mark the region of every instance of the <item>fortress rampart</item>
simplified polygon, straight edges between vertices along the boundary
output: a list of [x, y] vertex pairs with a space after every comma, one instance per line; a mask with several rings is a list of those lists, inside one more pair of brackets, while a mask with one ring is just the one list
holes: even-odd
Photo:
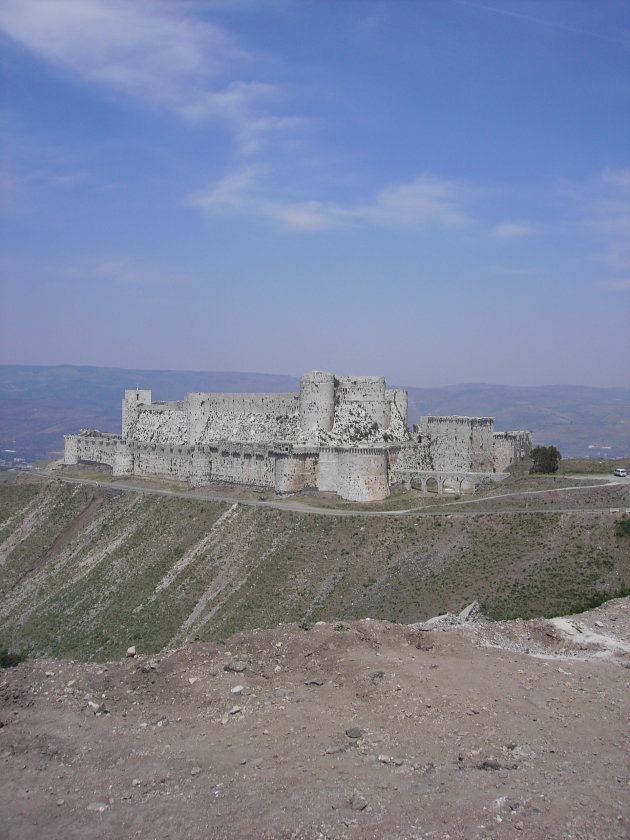
[[468, 476], [487, 476], [523, 459], [531, 452], [531, 432], [493, 433], [493, 417], [423, 417], [412, 435], [407, 427], [408, 399], [403, 389], [387, 389], [384, 376], [338, 376], [317, 370], [301, 377], [299, 393], [258, 394], [192, 392], [184, 400], [153, 402], [150, 389], [126, 390], [122, 405], [122, 435], [105, 434], [92, 430], [65, 437], [65, 463], [92, 462], [111, 465], [113, 475], [161, 475], [188, 481], [191, 486], [220, 482], [270, 489], [279, 494], [295, 493], [309, 488], [334, 493], [348, 500], [367, 501], [387, 498], [393, 486], [431, 488], [433, 475], [438, 492], [452, 485], [460, 490], [475, 483]]

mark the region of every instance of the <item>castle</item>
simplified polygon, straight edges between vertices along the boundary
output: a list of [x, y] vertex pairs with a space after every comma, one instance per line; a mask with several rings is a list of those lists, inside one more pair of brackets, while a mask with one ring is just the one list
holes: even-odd
[[122, 435], [86, 430], [65, 437], [64, 464], [88, 462], [110, 465], [114, 476], [157, 475], [187, 480], [192, 487], [218, 481], [274, 490], [278, 494], [294, 493], [307, 488], [333, 492], [350, 501], [372, 501], [386, 498], [394, 490], [414, 487], [423, 490], [471, 492], [480, 481], [501, 472], [531, 453], [532, 435], [527, 431], [494, 433], [492, 417], [423, 417], [411, 433], [407, 425], [408, 402], [406, 390], [388, 389], [383, 376], [335, 376], [331, 373], [316, 371], [301, 376], [299, 393], [222, 393], [192, 392], [182, 401], [152, 402], [150, 390], [126, 390], [122, 406]]

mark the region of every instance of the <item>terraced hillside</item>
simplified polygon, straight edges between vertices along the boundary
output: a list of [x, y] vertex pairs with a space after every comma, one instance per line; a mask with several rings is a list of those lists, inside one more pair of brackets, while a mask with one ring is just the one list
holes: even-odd
[[457, 611], [476, 598], [488, 616], [499, 618], [567, 613], [599, 592], [621, 592], [630, 581], [630, 539], [621, 526], [621, 509], [630, 507], [630, 490], [623, 486], [595, 488], [573, 496], [574, 511], [557, 510], [564, 490], [538, 496], [527, 511], [489, 497], [484, 515], [465, 507], [379, 517], [356, 514], [339, 517], [206, 499], [157, 496], [89, 483], [73, 484], [5, 473], [0, 482], [0, 647], [59, 657], [103, 660], [119, 657], [132, 643], [143, 654], [180, 646], [186, 639], [222, 640], [241, 630], [293, 622], [309, 625], [318, 620], [374, 618], [410, 623], [444, 611]]

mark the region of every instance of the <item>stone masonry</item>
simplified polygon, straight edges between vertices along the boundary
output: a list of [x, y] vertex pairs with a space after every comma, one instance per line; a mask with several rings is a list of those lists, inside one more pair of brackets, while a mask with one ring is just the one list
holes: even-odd
[[316, 371], [302, 375], [299, 393], [258, 394], [192, 392], [182, 401], [152, 402], [151, 390], [127, 390], [122, 405], [122, 435], [111, 435], [88, 429], [65, 437], [65, 463], [92, 462], [111, 465], [113, 475], [168, 476], [188, 481], [191, 486], [220, 482], [246, 485], [286, 494], [310, 488], [335, 493], [347, 500], [370, 501], [386, 498], [393, 489], [472, 491], [479, 481], [500, 472], [530, 454], [533, 436], [527, 431], [493, 433], [493, 417], [424, 417], [411, 433], [407, 425], [407, 392], [387, 388], [384, 377], [360, 376], [335, 376], [331, 373]]

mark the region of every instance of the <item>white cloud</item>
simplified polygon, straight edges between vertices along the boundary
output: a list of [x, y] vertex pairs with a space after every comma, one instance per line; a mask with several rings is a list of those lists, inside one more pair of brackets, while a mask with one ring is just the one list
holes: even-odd
[[250, 72], [256, 58], [239, 47], [229, 33], [200, 15], [203, 6], [192, 2], [179, 3], [157, 0], [5, 0], [0, 1], [0, 27], [7, 35], [40, 58], [87, 83], [95, 83], [151, 106], [171, 110], [187, 120], [222, 119], [231, 126], [243, 152], [248, 153], [258, 148], [262, 137], [293, 127], [291, 120], [269, 112], [270, 106], [277, 106], [283, 95], [279, 86], [250, 79], [239, 79], [237, 74]]
[[534, 233], [533, 229], [528, 223], [504, 222], [494, 227], [490, 233], [497, 238], [506, 240], [525, 237]]
[[194, 193], [188, 197], [187, 203], [216, 215], [248, 216], [269, 219], [290, 230], [311, 231], [352, 226], [370, 226], [421, 231], [464, 227], [472, 221], [463, 207], [469, 191], [465, 185], [430, 175], [423, 175], [407, 183], [390, 185], [382, 189], [369, 201], [359, 203], [309, 200], [293, 201], [265, 196], [265, 173], [259, 168], [247, 167], [224, 179], [210, 190]]

